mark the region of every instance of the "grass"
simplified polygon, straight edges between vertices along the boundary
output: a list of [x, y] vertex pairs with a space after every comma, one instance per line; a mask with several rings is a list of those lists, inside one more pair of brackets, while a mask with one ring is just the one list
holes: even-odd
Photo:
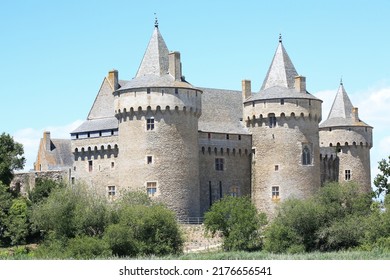
[[[149, 260], [390, 260], [390, 252], [376, 250], [372, 251], [350, 251], [328, 252], [317, 252], [294, 254], [275, 254], [262, 251], [254, 252], [225, 252], [221, 251], [211, 252], [193, 253], [171, 256], [173, 255], [161, 257], [152, 256], [137, 258], [138, 260], [142, 259]], [[4, 248], [0, 248], [0, 260], [35, 260], [34, 251], [26, 250], [25, 246], [16, 246], [18, 247]], [[49, 257], [42, 259], [53, 259]], [[109, 259], [119, 259], [114, 257]]]

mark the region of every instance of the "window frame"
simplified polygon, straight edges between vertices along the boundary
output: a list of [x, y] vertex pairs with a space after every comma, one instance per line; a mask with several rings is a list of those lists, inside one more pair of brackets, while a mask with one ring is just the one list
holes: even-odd
[[224, 158], [215, 158], [215, 170], [218, 171], [224, 171]]
[[272, 186], [271, 191], [271, 196], [273, 200], [277, 200], [280, 199], [280, 187], [278, 186]]
[[111, 185], [112, 186], [108, 186], [107, 189], [108, 198], [109, 197], [115, 197], [116, 195], [116, 187]]
[[344, 173], [344, 177], [345, 181], [351, 181], [352, 175], [351, 169], [345, 169]]
[[150, 181], [146, 182], [146, 190], [148, 197], [155, 197], [157, 194], [157, 182], [155, 181]]
[[146, 129], [147, 131], [151, 131], [155, 130], [155, 121], [154, 117], [150, 117], [146, 119]]

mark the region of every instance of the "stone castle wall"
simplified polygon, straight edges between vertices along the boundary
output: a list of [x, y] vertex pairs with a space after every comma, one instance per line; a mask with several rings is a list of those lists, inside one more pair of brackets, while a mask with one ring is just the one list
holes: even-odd
[[[200, 173], [200, 194], [201, 214], [208, 210], [212, 203], [218, 200], [222, 197], [228, 195], [250, 196], [251, 184], [251, 167], [250, 163], [251, 153], [251, 135], [228, 134], [216, 133], [199, 132], [199, 151]], [[221, 170], [217, 170], [216, 165], [216, 160], [222, 159], [223, 163]]]

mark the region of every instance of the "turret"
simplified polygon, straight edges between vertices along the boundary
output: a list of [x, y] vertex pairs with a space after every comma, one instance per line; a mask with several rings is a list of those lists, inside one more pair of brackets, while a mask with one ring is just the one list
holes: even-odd
[[118, 164], [118, 174], [129, 189], [146, 192], [152, 197], [167, 204], [180, 218], [199, 216], [199, 170], [198, 147], [198, 119], [201, 114], [201, 97], [202, 91], [194, 87], [183, 79], [181, 73], [180, 52], [169, 52], [156, 23], [154, 31], [136, 76], [122, 87], [114, 92], [115, 115], [119, 122], [119, 134], [118, 142], [121, 149], [121, 155]]
[[362, 121], [359, 117], [358, 108], [353, 106], [347, 93], [341, 80], [341, 82], [328, 117], [320, 126], [320, 135], [321, 157], [322, 162], [321, 179], [322, 183], [329, 181], [336, 181], [343, 182], [352, 181], [357, 183], [363, 191], [367, 192], [371, 191], [370, 158], [370, 150], [372, 147], [372, 127]]
[[277, 49], [270, 67], [259, 92], [249, 97], [243, 87], [244, 102], [244, 114], [243, 118], [252, 134], [253, 151], [252, 168], [252, 198], [257, 208], [273, 216], [279, 201], [289, 198], [305, 198], [311, 196], [320, 186], [319, 144], [318, 125], [321, 119], [321, 101], [306, 91], [306, 77], [299, 76], [284, 47], [280, 36]]

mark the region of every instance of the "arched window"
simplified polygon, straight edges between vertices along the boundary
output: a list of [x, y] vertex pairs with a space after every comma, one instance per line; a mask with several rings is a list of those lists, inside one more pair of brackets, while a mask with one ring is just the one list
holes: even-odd
[[305, 146], [304, 147], [302, 151], [302, 164], [305, 165], [310, 165], [311, 163], [311, 153], [309, 147]]

